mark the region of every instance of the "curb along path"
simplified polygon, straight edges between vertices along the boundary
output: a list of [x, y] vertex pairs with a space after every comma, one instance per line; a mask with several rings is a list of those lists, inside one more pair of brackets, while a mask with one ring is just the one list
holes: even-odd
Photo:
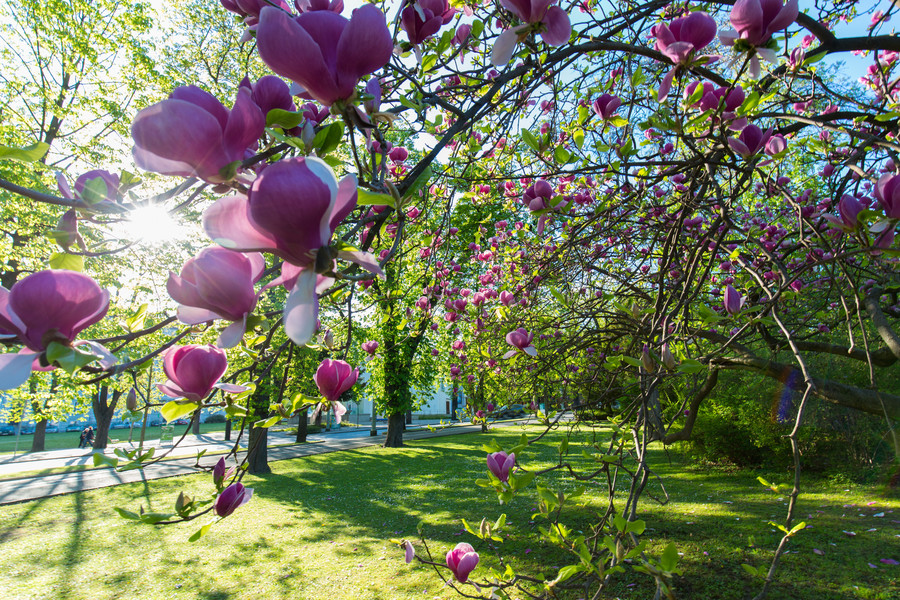
[[[102, 468], [0, 481], [0, 505], [9, 504], [123, 484], [198, 473], [194, 466], [197, 462], [196, 455], [164, 461], [140, 469], [118, 472], [110, 468]], [[383, 443], [383, 436], [369, 436], [367, 431], [365, 436], [338, 433], [310, 436], [311, 441], [307, 443], [270, 447], [268, 451], [268, 462], [272, 462], [312, 455], [379, 445]], [[437, 437], [480, 432], [480, 425], [455, 425], [437, 431], [415, 430], [404, 432], [404, 442]], [[200, 465], [211, 467], [219, 460], [219, 456], [203, 456], [200, 461]], [[492, 427], [504, 427], [526, 423], [518, 420], [492, 424]]]

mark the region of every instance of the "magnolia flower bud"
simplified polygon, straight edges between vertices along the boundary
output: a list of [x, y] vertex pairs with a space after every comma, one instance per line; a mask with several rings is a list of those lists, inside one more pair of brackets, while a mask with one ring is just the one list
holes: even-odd
[[128, 393], [126, 400], [126, 407], [128, 411], [135, 412], [138, 408], [137, 395], [136, 391], [133, 387]]

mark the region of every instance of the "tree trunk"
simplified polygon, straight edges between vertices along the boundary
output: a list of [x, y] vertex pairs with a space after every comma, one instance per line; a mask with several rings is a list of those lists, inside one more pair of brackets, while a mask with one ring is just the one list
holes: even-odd
[[117, 401], [123, 392], [117, 391], [113, 392], [112, 400], [110, 402], [108, 397], [109, 390], [108, 386], [102, 385], [92, 399], [92, 404], [93, 410], [97, 424], [94, 441], [92, 448], [100, 450], [105, 449], [108, 444], [110, 424], [116, 407]]
[[248, 467], [249, 474], [266, 474], [271, 473], [271, 469], [268, 464], [267, 459], [267, 438], [268, 428], [251, 427], [249, 438]]
[[[248, 472], [252, 474], [266, 474], [271, 473], [271, 469], [268, 465], [267, 444], [267, 428], [250, 427], [248, 449]], [[269, 414], [269, 395], [261, 394], [250, 397], [250, 407], [248, 420], [252, 423], [267, 418]]]
[[403, 447], [404, 413], [397, 413], [388, 416], [388, 425], [386, 437], [383, 447], [390, 448]]
[[45, 450], [45, 442], [46, 430], [48, 422], [47, 420], [41, 420], [36, 422], [35, 430], [32, 441], [31, 452], [41, 452]]
[[301, 411], [298, 411], [298, 424], [296, 438], [296, 443], [304, 443], [307, 441], [308, 429], [308, 408], [304, 407]]
[[200, 422], [201, 410], [197, 409], [193, 414], [192, 419], [192, 434], [196, 436], [200, 436]]
[[224, 441], [231, 441], [232, 425], [232, 418], [226, 415], [225, 430], [225, 434]]

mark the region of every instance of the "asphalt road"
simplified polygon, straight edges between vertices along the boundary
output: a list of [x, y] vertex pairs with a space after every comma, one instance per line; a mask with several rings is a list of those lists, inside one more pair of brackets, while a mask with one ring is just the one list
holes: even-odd
[[[101, 468], [45, 475], [34, 475], [35, 471], [82, 465], [93, 465], [93, 454], [98, 451], [72, 449], [21, 455], [15, 458], [0, 459], [0, 476], [10, 477], [22, 472], [23, 477], [0, 480], [0, 505], [22, 502], [58, 495], [123, 484], [197, 473], [197, 451], [208, 451], [199, 461], [200, 466], [212, 466], [219, 460], [219, 456], [209, 454], [221, 454], [231, 450], [234, 442], [224, 442], [224, 431], [196, 436], [188, 436], [169, 456], [179, 456], [141, 468], [119, 472], [111, 468]], [[306, 444], [295, 444], [292, 436], [270, 431], [268, 454], [269, 462], [383, 444], [383, 428], [379, 429], [379, 435], [371, 437], [369, 428], [346, 428], [338, 431], [310, 435]], [[477, 432], [481, 430], [479, 425], [459, 424], [431, 431], [424, 427], [435, 424], [424, 422], [404, 433], [404, 441]], [[528, 422], [528, 418], [494, 423], [492, 427], [510, 426]], [[137, 444], [118, 444], [107, 449], [104, 454], [112, 457], [115, 447], [130, 449], [136, 448]], [[172, 447], [160, 445], [156, 440], [152, 445], [157, 446], [157, 453]]]

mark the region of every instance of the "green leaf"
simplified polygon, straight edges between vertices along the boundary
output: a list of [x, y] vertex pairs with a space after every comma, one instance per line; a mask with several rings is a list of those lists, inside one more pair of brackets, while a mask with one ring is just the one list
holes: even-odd
[[60, 270], [67, 270], [81, 272], [84, 270], [84, 257], [79, 255], [74, 255], [62, 252], [55, 252], [50, 255], [49, 264], [51, 269]]
[[455, 33], [453, 29], [449, 29], [445, 31], [438, 43], [436, 49], [438, 55], [442, 54], [450, 47], [454, 33]]
[[169, 401], [159, 410], [166, 421], [169, 422], [173, 421], [183, 416], [191, 413], [200, 408], [200, 404], [196, 402], [189, 402]]
[[303, 113], [299, 112], [295, 112], [277, 108], [274, 108], [269, 110], [266, 116], [266, 127], [276, 126], [286, 129], [290, 129], [296, 127], [305, 120]]
[[526, 487], [535, 479], [536, 473], [534, 472], [526, 472], [516, 476], [510, 474], [509, 479], [510, 486], [513, 490], [517, 491]]
[[673, 572], [676, 570], [679, 557], [674, 542], [670, 542], [666, 547], [663, 552], [660, 562], [661, 567], [666, 571]]
[[148, 308], [148, 303], [143, 303], [132, 316], [126, 318], [125, 323], [129, 332], [133, 332], [142, 329], [144, 326], [146, 316]]
[[498, 443], [497, 441], [492, 439], [488, 442], [482, 445], [482, 450], [487, 453], [492, 453], [502, 451], [502, 447]]
[[407, 97], [405, 95], [401, 94], [398, 99], [401, 104], [402, 105], [413, 110], [417, 112], [421, 110], [421, 107], [417, 104], [413, 102]]
[[[827, 52], [823, 51], [808, 57], [803, 61], [803, 66], [809, 66], [818, 62], [822, 60], [827, 56]], [[878, 118], [876, 116], [876, 121]]]
[[554, 153], [554, 157], [557, 163], [564, 165], [568, 163], [572, 157], [571, 153], [565, 148], [561, 144], [555, 148]]
[[480, 36], [484, 29], [484, 23], [480, 20], [476, 19], [472, 22], [470, 36], [472, 40], [476, 39]]
[[573, 140], [579, 150], [583, 149], [584, 141], [585, 134], [583, 129], [576, 129], [573, 133]]
[[627, 356], [622, 356], [622, 360], [628, 364], [634, 367], [641, 367], [641, 362], [639, 359]]
[[757, 569], [754, 567], [748, 564], [741, 564], [742, 568], [749, 574], [755, 576], [759, 574]]
[[2, 145], [0, 145], [0, 160], [14, 160], [25, 163], [32, 162], [39, 160], [46, 154], [49, 149], [49, 144], [42, 142], [38, 142], [24, 148], [19, 148]]
[[795, 526], [789, 531], [788, 535], [790, 536], [804, 529], [808, 525], [804, 522], [801, 522]]
[[110, 191], [105, 180], [100, 177], [96, 177], [87, 181], [79, 195], [84, 202], [90, 205], [97, 204], [107, 199]]
[[680, 372], [688, 374], [692, 374], [707, 370], [707, 366], [693, 359], [685, 359], [677, 366], [676, 370]]
[[225, 411], [228, 418], [246, 417], [248, 413], [244, 407], [237, 405], [230, 405], [225, 407]]
[[253, 427], [262, 428], [268, 428], [273, 426], [280, 422], [283, 418], [279, 415], [277, 415], [267, 419], [258, 421], [253, 423]]
[[317, 149], [320, 155], [327, 155], [338, 147], [343, 137], [344, 130], [344, 126], [343, 122], [338, 121], [320, 130], [313, 139], [313, 147]]
[[580, 572], [584, 571], [583, 565], [568, 565], [562, 568], [561, 568], [555, 580], [558, 583], [565, 581]]
[[100, 452], [93, 453], [93, 463], [94, 467], [106, 466], [114, 468], [118, 465], [118, 458], [109, 457]]
[[610, 118], [607, 122], [614, 127], [622, 127], [628, 124], [628, 120], [623, 117], [619, 115], [615, 115]]
[[97, 359], [95, 355], [81, 350], [80, 348], [74, 348], [63, 345], [57, 342], [51, 342], [47, 349], [47, 359], [51, 364], [55, 364], [70, 374], [89, 364]]
[[169, 513], [149, 512], [147, 513], [143, 513], [140, 517], [141, 521], [149, 524], [153, 524], [170, 519], [173, 515]]
[[403, 196], [404, 199], [408, 199], [413, 197], [422, 189], [427, 185], [433, 174], [432, 166], [428, 166], [416, 180], [412, 183]]
[[641, 535], [645, 531], [646, 527], [646, 522], [642, 520], [635, 520], [637, 521], [629, 522], [626, 526], [625, 533], [633, 533], [636, 535]]
[[188, 539], [189, 542], [195, 542], [208, 533], [213, 523], [211, 522], [203, 526], [192, 534]]
[[140, 520], [140, 515], [131, 511], [117, 507], [114, 507], [114, 510], [123, 518], [130, 520]]
[[437, 55], [433, 54], [426, 54], [422, 59], [422, 73], [426, 73], [432, 70], [435, 66], [437, 62]]
[[526, 129], [522, 129], [521, 135], [523, 140], [534, 152], [539, 153], [540, 151], [540, 147], [538, 141], [530, 131]]

